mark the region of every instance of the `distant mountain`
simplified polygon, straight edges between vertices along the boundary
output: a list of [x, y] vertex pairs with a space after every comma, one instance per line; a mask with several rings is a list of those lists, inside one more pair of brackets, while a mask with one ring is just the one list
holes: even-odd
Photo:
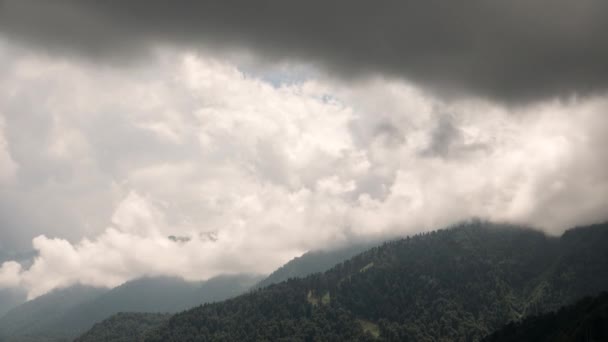
[[175, 278], [143, 278], [128, 282], [111, 290], [89, 288], [78, 286], [54, 292], [26, 303], [10, 312], [0, 320], [0, 336], [4, 336], [7, 341], [23, 341], [26, 336], [28, 341], [55, 341], [70, 340], [91, 328], [94, 324], [120, 312], [144, 311], [148, 312], [173, 313], [190, 308], [203, 303], [219, 301], [235, 296], [244, 292], [259, 280], [260, 276], [242, 275], [216, 277], [205, 282], [188, 282]]
[[[7, 312], [25, 302], [27, 298], [27, 295], [25, 290], [21, 288], [12, 288], [4, 289], [0, 288], [0, 318], [7, 313]], [[33, 259], [36, 255], [36, 252], [30, 251], [18, 253], [14, 252], [10, 252], [4, 249], [0, 248], [0, 268], [4, 262], [11, 261], [15, 261], [21, 264], [25, 268], [29, 267], [32, 263]]]
[[149, 332], [167, 322], [172, 315], [171, 314], [151, 313], [118, 313], [103, 321], [94, 325], [93, 328], [83, 335], [75, 340], [75, 342], [105, 342], [109, 341], [120, 342], [133, 342], [140, 341]]
[[14, 289], [0, 289], [0, 318], [7, 313], [7, 312], [25, 302], [27, 297], [26, 292], [22, 289], [16, 288], [18, 289]]
[[484, 339], [484, 342], [513, 342], [528, 341], [543, 342], [566, 341], [572, 342], [603, 341], [608, 341], [608, 292], [605, 292], [594, 298], [587, 297], [570, 306], [562, 307], [559, 311], [530, 317], [518, 323], [511, 323]]
[[311, 251], [293, 259], [272, 273], [265, 279], [256, 285], [254, 289], [265, 287], [269, 285], [282, 282], [292, 278], [301, 278], [316, 273], [326, 271], [338, 264], [349, 259], [354, 256], [362, 252], [380, 244], [380, 242], [360, 242], [355, 244], [327, 250]]
[[219, 303], [204, 305], [175, 315], [164, 325], [147, 336], [147, 341], [224, 340], [229, 341], [284, 341], [335, 340], [364, 341], [378, 340], [391, 341], [477, 341], [511, 321], [553, 310], [588, 295], [595, 295], [608, 287], [608, 223], [570, 230], [561, 237], [549, 237], [536, 231], [509, 226], [474, 222], [449, 229], [420, 235], [388, 243], [358, 255], [326, 272], [277, 284]]
[[[307, 276], [311, 274], [326, 271], [337, 264], [378, 244], [377, 242], [365, 242], [329, 250], [312, 251], [293, 259], [253, 286], [252, 289], [257, 289], [292, 278], [298, 278]], [[162, 320], [156, 315], [146, 314], [152, 312], [159, 312], [153, 308], [139, 306], [135, 309], [119, 311], [136, 311], [140, 313], [126, 315], [122, 313], [114, 315], [97, 325], [78, 340], [83, 342], [104, 341], [124, 341], [133, 340], [132, 331], [137, 331], [137, 336], [141, 336], [150, 329], [152, 324], [167, 321], [169, 316], [162, 316]], [[206, 286], [215, 286], [215, 290], [205, 292], [222, 294], [216, 299], [207, 298], [204, 302], [211, 302], [230, 297], [244, 292], [243, 287], [250, 283], [252, 279], [245, 279], [241, 286], [234, 287], [237, 283], [225, 277], [210, 280]], [[96, 317], [100, 321], [104, 318], [109, 317], [108, 310], [102, 310], [110, 301], [104, 300], [106, 296], [102, 296], [95, 302], [100, 302], [87, 306], [91, 312], [81, 316], [89, 318]], [[183, 306], [184, 299], [167, 297], [164, 302], [165, 307], [173, 309], [160, 310], [160, 312], [176, 312], [175, 307], [183, 309], [191, 307], [193, 305]], [[131, 294], [125, 293], [123, 297], [127, 302], [134, 300]], [[72, 321], [78, 321], [79, 314], [75, 314]], [[137, 299], [137, 303], [146, 303], [149, 301]], [[224, 295], [222, 291], [226, 291], [232, 295]], [[190, 302], [190, 299], [186, 298], [186, 302]], [[141, 329], [142, 325], [146, 329]]]
[[[68, 341], [66, 337], [73, 336], [68, 332], [57, 329], [57, 323], [61, 321], [66, 313], [75, 306], [93, 299], [106, 292], [108, 289], [104, 289], [82, 286], [78, 285], [64, 289], [54, 291], [27, 302], [13, 309], [0, 319], [0, 341]], [[79, 332], [77, 331], [72, 332], [73, 335]]]
[[233, 276], [220, 276], [201, 283], [195, 282], [189, 282], [176, 278], [143, 278], [126, 283], [88, 302], [78, 305], [68, 312], [59, 324], [66, 330], [77, 330], [81, 332], [89, 328], [94, 324], [121, 312], [176, 313], [204, 303], [209, 303], [224, 300], [243, 293], [259, 280], [260, 276], [242, 275]]

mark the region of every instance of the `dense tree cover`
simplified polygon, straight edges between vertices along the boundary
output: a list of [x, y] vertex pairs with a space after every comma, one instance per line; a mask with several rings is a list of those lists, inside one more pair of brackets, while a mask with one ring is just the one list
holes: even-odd
[[547, 342], [567, 342], [608, 341], [608, 292], [604, 292], [595, 298], [587, 297], [572, 305], [563, 307], [558, 311], [529, 317], [520, 322], [512, 322], [484, 339], [484, 342], [517, 342], [524, 341]]
[[166, 322], [171, 316], [170, 314], [152, 313], [119, 313], [99, 323], [95, 324], [91, 330], [75, 340], [75, 342], [104, 342], [108, 341], [121, 342], [134, 342], [142, 340], [146, 333]]
[[134, 312], [173, 313], [185, 310], [200, 304], [220, 301], [241, 294], [247, 290], [261, 278], [257, 276], [247, 275], [234, 275], [232, 276], [220, 276], [204, 282], [187, 282], [179, 278], [156, 277], [152, 278], [143, 278], [128, 282], [88, 302], [82, 304], [69, 311], [57, 325], [68, 331], [78, 329], [80, 333], [90, 328], [94, 324], [119, 312]]
[[204, 282], [187, 282], [181, 279], [160, 277], [135, 279], [111, 290], [77, 286], [55, 291], [24, 304], [10, 311], [0, 319], [0, 341], [23, 341], [56, 341], [71, 340], [89, 329], [95, 324], [119, 312], [132, 312], [137, 311], [148, 312], [173, 313], [193, 307], [202, 303], [220, 301], [241, 294], [260, 280], [259, 276], [246, 275], [219, 276]]
[[265, 287], [269, 285], [282, 282], [292, 278], [301, 278], [312, 274], [326, 271], [338, 264], [379, 244], [378, 242], [361, 242], [352, 245], [344, 246], [333, 249], [325, 250], [311, 251], [293, 259], [279, 268], [254, 287], [255, 289]]
[[546, 236], [540, 232], [513, 227], [474, 222], [449, 229], [420, 235], [384, 244], [340, 264], [327, 272], [270, 286], [221, 303], [204, 305], [176, 315], [160, 328], [147, 335], [147, 341], [359, 341], [374, 339], [389, 341], [477, 341], [510, 321], [555, 309], [584, 296], [596, 294], [608, 288], [608, 224], [570, 230], [560, 238]]
[[[301, 256], [295, 258], [284, 265], [263, 280], [252, 287], [252, 289], [258, 289], [276, 283], [293, 278], [303, 277], [311, 274], [327, 270], [339, 263], [374, 246], [378, 245], [378, 242], [363, 242], [328, 250], [321, 250], [308, 252]], [[97, 325], [90, 331], [86, 335], [86, 339], [82, 339], [82, 341], [128, 340], [131, 336], [128, 328], [131, 323], [136, 331], [139, 323], [144, 324], [144, 322], [137, 322], [138, 317], [149, 318], [144, 314], [141, 316], [134, 315], [130, 317], [127, 322], [121, 322], [118, 316], [124, 315], [122, 313], [108, 319], [101, 325]], [[89, 305], [89, 308], [95, 310], [103, 312], [103, 308], [109, 306], [104, 301], [105, 296], [101, 296], [98, 301], [94, 301], [95, 305]], [[215, 285], [226, 290], [231, 288], [231, 284], [226, 284], [216, 280], [214, 281], [208, 281], [209, 285]], [[164, 296], [166, 304], [179, 305], [179, 302], [175, 303], [175, 299], [170, 296]], [[122, 297], [126, 302], [133, 301], [130, 294], [126, 293]], [[153, 309], [145, 308], [140, 306], [138, 311], [144, 312], [154, 311]], [[103, 330], [108, 329], [114, 333], [109, 334]], [[127, 335], [119, 336], [123, 330]], [[111, 327], [115, 324], [119, 325], [115, 327]], [[210, 291], [215, 293], [218, 291]], [[139, 305], [146, 305], [142, 303]], [[165, 310], [169, 312], [172, 310]], [[84, 315], [87, 317], [91, 315]]]

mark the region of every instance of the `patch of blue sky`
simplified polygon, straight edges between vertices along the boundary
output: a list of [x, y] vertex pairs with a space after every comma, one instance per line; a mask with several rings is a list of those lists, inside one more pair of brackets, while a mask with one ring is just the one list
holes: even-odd
[[[272, 66], [266, 65], [261, 66], [259, 65], [239, 66], [238, 69], [247, 77], [258, 79], [271, 85], [275, 88], [287, 87], [302, 84], [310, 80], [318, 78], [319, 74], [319, 70], [309, 65], [299, 64], [276, 64]], [[324, 103], [334, 103], [339, 101], [336, 97], [331, 94], [325, 93], [314, 97], [316, 98]]]
[[297, 66], [284, 64], [270, 67], [269, 66], [245, 67], [240, 67], [239, 70], [249, 77], [259, 79], [270, 84], [276, 88], [304, 83], [305, 82], [311, 79], [316, 75], [316, 71], [311, 67], [300, 65]]

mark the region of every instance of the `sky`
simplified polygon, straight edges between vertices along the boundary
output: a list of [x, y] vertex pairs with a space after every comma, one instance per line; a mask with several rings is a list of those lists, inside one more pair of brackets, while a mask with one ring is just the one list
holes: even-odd
[[608, 40], [607, 3], [601, 0], [463, 1], [407, 0], [373, 4], [366, 1], [298, 2], [270, 1], [242, 4], [235, 1], [87, 0], [0, 0], [0, 289], [24, 289], [30, 298], [74, 284], [111, 287], [141, 276], [168, 275], [196, 281], [226, 273], [268, 273], [302, 252], [368, 239], [391, 238], [439, 228], [474, 217], [526, 225], [556, 235], [571, 227], [608, 220], [608, 185]]

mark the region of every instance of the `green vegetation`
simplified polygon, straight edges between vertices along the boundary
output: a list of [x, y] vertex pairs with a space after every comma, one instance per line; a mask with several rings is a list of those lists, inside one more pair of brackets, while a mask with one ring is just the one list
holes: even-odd
[[[169, 321], [146, 337], [146, 341], [397, 341], [477, 341], [511, 321], [557, 309], [587, 295], [594, 295], [608, 288], [608, 224], [570, 230], [560, 238], [548, 237], [541, 233], [515, 227], [476, 222], [387, 243], [344, 262], [322, 274], [315, 274], [302, 279], [292, 279], [219, 303], [207, 304], [173, 316]], [[326, 293], [330, 300], [322, 301]]]
[[321, 300], [321, 304], [323, 305], [327, 305], [330, 304], [331, 300], [331, 297], [329, 292], [327, 292], [322, 296]]
[[375, 263], [371, 262], [365, 266], [359, 270], [361, 271], [359, 272], [364, 272], [368, 270], [375, 265], [373, 264]]
[[368, 242], [366, 243], [359, 243], [349, 246], [340, 247], [335, 249], [329, 250], [310, 251], [299, 257], [293, 259], [272, 273], [265, 279], [255, 286], [255, 289], [262, 288], [267, 286], [285, 281], [292, 278], [301, 278], [315, 273], [324, 272], [342, 262], [346, 261], [354, 256], [380, 244], [377, 242]]
[[146, 333], [166, 322], [171, 316], [170, 314], [148, 313], [119, 313], [96, 325], [90, 330], [82, 336], [74, 340], [77, 342], [103, 342], [107, 341], [122, 342], [134, 342], [142, 340]]
[[501, 329], [487, 337], [483, 342], [511, 342], [528, 341], [543, 342], [564, 341], [573, 342], [578, 341], [582, 342], [591, 341], [608, 341], [608, 292], [604, 292], [599, 296], [592, 298], [587, 297], [570, 306], [563, 307], [558, 311], [536, 316], [531, 316], [518, 323], [510, 323]]
[[372, 337], [377, 338], [380, 336], [380, 330], [378, 325], [372, 322], [361, 319], [356, 320], [361, 326], [364, 332], [369, 333]]
[[[187, 282], [181, 279], [161, 277], [135, 279], [111, 290], [79, 286], [58, 290], [25, 303], [9, 312], [0, 319], [0, 341], [57, 341], [72, 340], [89, 329], [96, 323], [120, 312], [134, 312], [173, 313], [187, 309], [203, 303], [220, 301], [245, 292], [261, 278], [257, 276], [243, 275], [217, 277], [204, 282]], [[137, 316], [132, 316], [130, 322], [135, 322]], [[135, 330], [140, 329], [134, 325]]]

